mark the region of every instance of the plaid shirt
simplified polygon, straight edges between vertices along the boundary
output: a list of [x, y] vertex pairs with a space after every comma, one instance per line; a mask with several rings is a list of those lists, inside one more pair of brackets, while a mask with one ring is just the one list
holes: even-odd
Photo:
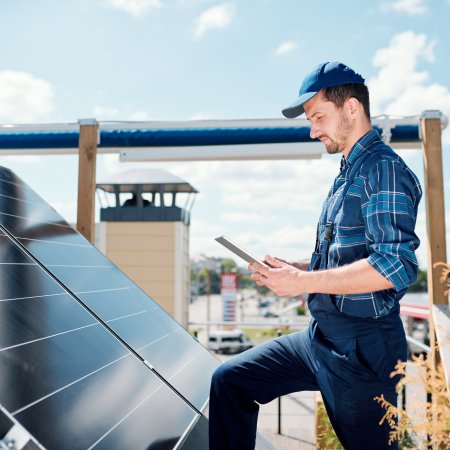
[[333, 234], [329, 250], [327, 267], [332, 268], [345, 265], [366, 257], [369, 264], [392, 283], [394, 288], [381, 291], [347, 295], [332, 295], [332, 300], [340, 311], [352, 316], [378, 318], [386, 315], [392, 310], [398, 307], [398, 303], [410, 285], [416, 280], [418, 268], [415, 251], [419, 244], [419, 240], [414, 231], [417, 215], [417, 209], [422, 193], [418, 179], [399, 156], [388, 146], [383, 143], [375, 130], [371, 130], [356, 142], [349, 154], [347, 160], [343, 159], [340, 173], [336, 178], [324, 204], [319, 223], [319, 237], [323, 240], [327, 218], [333, 205], [342, 190], [352, 165], [364, 152], [380, 152], [380, 157], [375, 160], [370, 158], [361, 165], [336, 217]]

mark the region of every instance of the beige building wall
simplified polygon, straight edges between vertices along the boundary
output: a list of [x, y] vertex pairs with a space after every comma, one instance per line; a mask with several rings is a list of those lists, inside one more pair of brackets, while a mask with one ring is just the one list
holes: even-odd
[[100, 247], [109, 259], [115, 264], [173, 317], [186, 328], [188, 323], [188, 310], [190, 293], [189, 226], [181, 222], [101, 222], [99, 232]]

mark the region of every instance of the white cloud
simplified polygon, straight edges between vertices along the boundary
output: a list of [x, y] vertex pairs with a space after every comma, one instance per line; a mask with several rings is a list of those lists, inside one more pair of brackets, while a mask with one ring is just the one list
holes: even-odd
[[388, 13], [394, 11], [411, 15], [422, 15], [426, 13], [428, 9], [425, 5], [425, 0], [398, 0], [393, 2], [387, 3], [382, 3], [380, 6], [382, 11]]
[[389, 114], [399, 114], [399, 110], [404, 115], [408, 114], [419, 113], [425, 110], [431, 110], [435, 109], [443, 111], [448, 116], [450, 113], [450, 93], [448, 87], [435, 83], [428, 86], [419, 85], [410, 87], [407, 92], [404, 92], [388, 105], [385, 111]]
[[214, 114], [208, 113], [199, 112], [188, 118], [191, 120], [212, 120], [216, 119], [216, 116]]
[[119, 115], [119, 110], [115, 108], [99, 106], [94, 106], [93, 111], [94, 117], [98, 120], [106, 120], [117, 119]]
[[223, 227], [215, 224], [208, 221], [199, 219], [195, 214], [193, 214], [190, 229], [190, 240], [189, 244], [191, 257], [197, 257], [201, 254], [219, 256], [230, 257], [230, 253], [227, 253], [227, 250], [222, 248], [214, 239], [216, 237], [223, 234]]
[[77, 214], [77, 203], [73, 201], [71, 202], [64, 201], [58, 200], [54, 200], [56, 201], [50, 201], [50, 205], [62, 216], [69, 222], [73, 220], [76, 220]]
[[[378, 113], [382, 112], [393, 115], [417, 115], [425, 110], [438, 109], [448, 116], [450, 115], [450, 91], [448, 86], [430, 81], [430, 73], [425, 70], [419, 71], [418, 65], [424, 62], [430, 64], [434, 63], [434, 48], [436, 43], [423, 34], [418, 34], [408, 31], [394, 36], [387, 47], [377, 51], [373, 61], [374, 65], [379, 68], [379, 74], [369, 82], [373, 112]], [[416, 232], [422, 242], [416, 253], [420, 267], [427, 267], [427, 237], [425, 213], [423, 209], [418, 214]], [[448, 128], [443, 132], [443, 142], [450, 145], [450, 132]], [[450, 235], [450, 228], [447, 226], [447, 240]], [[449, 214], [447, 213], [447, 225], [449, 219]]]
[[152, 119], [148, 113], [149, 112], [143, 111], [137, 111], [130, 114], [129, 119], [129, 120], [134, 121], [148, 121], [152, 120]]
[[263, 258], [267, 254], [291, 261], [297, 261], [307, 259], [310, 257], [315, 241], [315, 226], [309, 225], [301, 227], [296, 224], [284, 223], [283, 226], [276, 225], [269, 233], [263, 234], [258, 230], [241, 233], [233, 236], [233, 240], [239, 244], [252, 254], [259, 258]]
[[[377, 51], [372, 62], [379, 70], [378, 74], [368, 82], [371, 94], [371, 111], [373, 115], [384, 113], [394, 115], [417, 115], [425, 110], [438, 109], [448, 116], [450, 115], [450, 91], [447, 86], [437, 83], [430, 82], [430, 73], [425, 70], [419, 70], [418, 65], [423, 62], [431, 64], [435, 62], [434, 50], [436, 42], [430, 39], [424, 34], [416, 34], [410, 30], [393, 36], [388, 46]], [[448, 128], [443, 134], [443, 142], [450, 142], [450, 134]]]
[[[243, 211], [231, 211], [227, 209], [227, 211], [222, 213], [219, 219], [221, 223], [246, 224], [254, 224], [261, 220], [262, 217], [261, 214], [255, 211], [251, 212], [242, 210]], [[274, 216], [264, 216], [265, 223], [270, 222], [276, 222], [277, 218]]]
[[177, 0], [177, 4], [181, 6], [186, 6], [186, 5], [191, 7], [194, 6], [194, 7], [200, 4], [202, 4], [210, 2], [210, 0]]
[[103, 176], [107, 176], [112, 174], [132, 168], [127, 164], [126, 166], [119, 161], [119, 155], [115, 153], [113, 154], [98, 154], [97, 158], [98, 174], [98, 182], [102, 179]]
[[1, 165], [5, 164], [6, 165], [13, 163], [33, 164], [34, 165], [39, 164], [43, 164], [45, 160], [43, 156], [39, 155], [11, 155], [7, 156], [3, 156]]
[[231, 3], [226, 3], [210, 8], [202, 12], [197, 22], [197, 25], [195, 33], [195, 37], [198, 39], [202, 38], [205, 33], [210, 30], [217, 29], [224, 29], [230, 25], [234, 15], [235, 9], [235, 5]]
[[[229, 223], [235, 218], [247, 215], [258, 216], [260, 220], [267, 216], [272, 218], [271, 214], [276, 210], [281, 214], [286, 210], [295, 214], [302, 213], [309, 213], [319, 215], [321, 205], [335, 176], [338, 172], [338, 163], [331, 158], [312, 161], [263, 161], [203, 162], [175, 165], [168, 170], [180, 177], [187, 180], [202, 193], [208, 193], [213, 186], [221, 197], [218, 201], [222, 204], [224, 214], [232, 213]], [[198, 198], [197, 203], [209, 201], [207, 195], [202, 199]]]
[[[295, 224], [289, 225], [277, 229], [272, 233], [265, 240], [271, 244], [267, 251], [275, 256], [283, 257], [292, 260], [296, 261], [309, 258], [313, 250], [316, 232], [316, 228], [314, 224], [299, 227]], [[277, 254], [273, 254], [276, 250]]]
[[[416, 227], [415, 231], [420, 240], [420, 246], [416, 251], [416, 255], [420, 268], [426, 268], [428, 263], [428, 242], [427, 233], [426, 218], [425, 207], [419, 213], [417, 219]], [[450, 248], [450, 213], [447, 212], [445, 215], [446, 231], [446, 235], [447, 255], [449, 254]], [[424, 197], [421, 202], [425, 202]]]
[[149, 12], [160, 9], [162, 6], [162, 0], [106, 0], [106, 3], [110, 6], [116, 9], [121, 10], [133, 16], [138, 17], [143, 15]]
[[[429, 76], [428, 72], [416, 70], [419, 60], [423, 59], [429, 62], [434, 62], [434, 57], [433, 50], [435, 45], [435, 41], [429, 42], [425, 34], [416, 34], [410, 30], [393, 36], [388, 46], [377, 51], [373, 59], [373, 65], [379, 69], [377, 76], [369, 81], [373, 109], [380, 109], [380, 103], [382, 104], [393, 99], [401, 93], [428, 80]], [[377, 113], [380, 111], [373, 111]]]
[[226, 193], [222, 201], [227, 208], [238, 206], [245, 211], [258, 211], [261, 217], [270, 215], [271, 211], [286, 210], [304, 213], [318, 214], [323, 201], [328, 191], [330, 184], [337, 173], [338, 169], [335, 161], [325, 159], [318, 161], [265, 161], [249, 164], [240, 164], [236, 167], [222, 168], [215, 182], [218, 187]]
[[[287, 260], [296, 261], [309, 258], [313, 249], [316, 231], [315, 226], [311, 225], [300, 227], [298, 225], [284, 222], [283, 227], [275, 224], [268, 233], [262, 233], [257, 228], [253, 231], [237, 232], [233, 233], [230, 238], [239, 245], [258, 258], [263, 258], [267, 253]], [[206, 255], [213, 255], [216, 257], [231, 257], [242, 266], [246, 266], [246, 263], [242, 261], [216, 242], [214, 238], [224, 233], [224, 227], [221, 225], [215, 225], [208, 222], [196, 219], [194, 214], [191, 226], [190, 249], [191, 256], [198, 256], [202, 253]]]
[[142, 121], [148, 121], [153, 120], [147, 111], [136, 111], [124, 116], [123, 112], [116, 108], [110, 107], [101, 106], [97, 105], [98, 106], [94, 106], [93, 111], [94, 117], [99, 120], [119, 120]]
[[279, 45], [277, 49], [275, 51], [275, 55], [280, 56], [290, 53], [298, 48], [298, 44], [296, 42], [292, 41], [288, 41]]
[[[256, 256], [262, 257], [266, 252], [289, 259], [307, 258], [313, 249], [315, 234], [315, 223], [319, 216], [322, 204], [332, 181], [338, 172], [338, 161], [334, 158], [312, 161], [272, 161], [202, 162], [176, 165], [167, 170], [187, 180], [201, 192], [194, 206], [191, 233], [192, 240], [191, 253], [195, 254], [198, 248], [202, 248], [206, 254], [221, 256], [231, 256], [214, 243], [214, 238], [221, 234], [226, 234]], [[217, 218], [213, 213], [215, 204], [221, 205]], [[200, 211], [204, 220], [198, 223]], [[211, 208], [211, 213], [203, 214]]]
[[212, 161], [210, 162], [195, 162], [175, 164], [170, 167], [169, 171], [173, 172], [173, 174], [187, 180], [201, 192], [205, 191], [201, 188], [206, 185], [209, 191], [210, 186], [214, 186], [215, 180], [220, 174], [221, 163], [218, 161]]
[[54, 93], [53, 87], [50, 83], [31, 74], [25, 72], [13, 71], [8, 70], [6, 71], [0, 71], [0, 122], [5, 123], [29, 123], [46, 120], [54, 109], [53, 101]]

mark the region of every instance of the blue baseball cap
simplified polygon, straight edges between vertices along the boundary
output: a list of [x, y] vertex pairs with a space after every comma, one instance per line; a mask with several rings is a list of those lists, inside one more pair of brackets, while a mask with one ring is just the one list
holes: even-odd
[[313, 97], [322, 89], [329, 87], [347, 84], [364, 84], [364, 78], [349, 67], [342, 63], [336, 61], [332, 62], [326, 62], [321, 64], [313, 71], [305, 77], [300, 87], [298, 99], [292, 104], [282, 110], [283, 115], [288, 118], [294, 118], [304, 113], [303, 104]]

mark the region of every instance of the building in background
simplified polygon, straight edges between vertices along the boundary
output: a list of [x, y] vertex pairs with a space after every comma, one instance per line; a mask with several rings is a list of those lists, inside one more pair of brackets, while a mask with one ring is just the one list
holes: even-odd
[[[188, 320], [188, 308], [190, 297], [189, 233], [190, 215], [194, 197], [197, 191], [186, 181], [160, 169], [145, 169], [141, 170], [130, 170], [112, 176], [97, 183], [97, 191], [101, 206], [97, 247], [162, 307], [187, 329]], [[179, 206], [181, 197], [185, 197], [183, 207]]]

